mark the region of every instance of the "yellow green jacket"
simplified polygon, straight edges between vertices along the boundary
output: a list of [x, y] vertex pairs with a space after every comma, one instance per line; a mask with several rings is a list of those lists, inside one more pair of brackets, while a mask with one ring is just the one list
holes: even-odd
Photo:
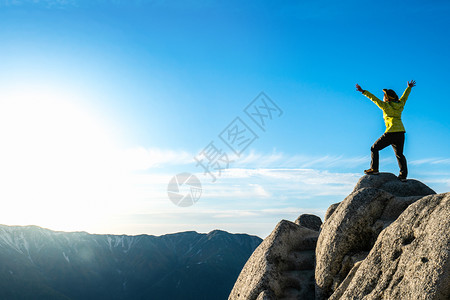
[[404, 108], [404, 106], [409, 95], [412, 87], [407, 87], [403, 94], [400, 98], [398, 102], [391, 101], [387, 102], [381, 101], [375, 96], [366, 90], [362, 93], [367, 97], [379, 107], [383, 112], [383, 118], [385, 122], [386, 128], [386, 132], [404, 132], [405, 130], [401, 119], [401, 115]]

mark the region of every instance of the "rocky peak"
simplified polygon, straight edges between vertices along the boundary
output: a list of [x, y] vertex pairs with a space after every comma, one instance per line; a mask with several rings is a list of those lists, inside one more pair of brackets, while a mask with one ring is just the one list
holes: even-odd
[[[429, 187], [417, 180], [399, 181], [394, 174], [382, 173], [378, 175], [366, 175], [359, 180], [351, 194], [341, 202], [331, 205], [327, 211], [323, 225], [318, 217], [311, 215], [302, 215], [293, 223], [283, 219], [254, 252], [244, 267], [228, 299], [412, 299], [450, 299], [450, 193], [437, 194]], [[313, 249], [311, 256], [306, 254]]]
[[398, 180], [397, 176], [391, 173], [381, 173], [378, 175], [366, 175], [360, 178], [353, 191], [356, 191], [363, 188], [375, 188], [383, 190], [395, 196], [401, 197], [416, 196], [424, 196], [433, 194], [437, 194], [431, 188], [421, 182], [417, 180], [412, 179], [408, 179], [405, 183]]

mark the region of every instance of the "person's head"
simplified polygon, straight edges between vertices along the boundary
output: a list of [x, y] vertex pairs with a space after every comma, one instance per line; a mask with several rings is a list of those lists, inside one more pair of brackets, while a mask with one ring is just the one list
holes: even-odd
[[383, 89], [384, 95], [383, 101], [385, 102], [394, 101], [399, 101], [399, 99], [396, 93], [391, 89]]

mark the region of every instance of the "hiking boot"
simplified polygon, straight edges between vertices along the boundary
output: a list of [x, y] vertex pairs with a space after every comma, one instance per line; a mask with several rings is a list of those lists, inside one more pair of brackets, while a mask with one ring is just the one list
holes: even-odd
[[398, 177], [397, 177], [400, 181], [404, 182], [408, 181], [407, 180], [406, 176], [402, 175], [398, 175]]
[[364, 173], [368, 175], [378, 175], [379, 173], [379, 171], [378, 170], [374, 170], [371, 168], [367, 170], [364, 170]]

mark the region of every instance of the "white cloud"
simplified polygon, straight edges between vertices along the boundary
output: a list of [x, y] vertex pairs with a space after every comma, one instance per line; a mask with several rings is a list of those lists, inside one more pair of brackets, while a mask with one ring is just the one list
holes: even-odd
[[[231, 169], [235, 176], [239, 176], [239, 172], [244, 172], [240, 176], [253, 176], [258, 175], [251, 169], [319, 169], [323, 170], [332, 169], [347, 169], [362, 168], [369, 165], [370, 159], [369, 155], [364, 156], [348, 157], [341, 155], [329, 155], [319, 156], [300, 154], [289, 155], [282, 152], [262, 153], [258, 153], [254, 151], [250, 151], [240, 157], [229, 157], [232, 161], [227, 169], [222, 173], [229, 173]], [[164, 169], [164, 167], [180, 165], [188, 165], [195, 166], [195, 162], [194, 157], [200, 154], [183, 150], [172, 150], [168, 149], [136, 147], [122, 151], [116, 161], [121, 162], [123, 166], [130, 170], [150, 170], [156, 168]], [[409, 165], [446, 165], [450, 164], [450, 158], [423, 158], [425, 159], [409, 161]], [[396, 160], [392, 157], [381, 158], [381, 164], [395, 164]], [[252, 172], [247, 174], [245, 172]]]
[[342, 155], [334, 155], [316, 156], [299, 154], [289, 155], [281, 152], [277, 153], [276, 152], [269, 154], [257, 153], [251, 150], [249, 153], [236, 160], [235, 166], [242, 167], [242, 166], [249, 167], [288, 167], [292, 168], [295, 167], [299, 168], [320, 167], [337, 167], [341, 166], [345, 167], [349, 165], [356, 166], [365, 164], [369, 161], [369, 156], [353, 157], [345, 157]]
[[[239, 227], [238, 222], [264, 224], [264, 228], [253, 231], [268, 233], [281, 218], [294, 219], [301, 213], [323, 214], [329, 204], [343, 200], [351, 191], [362, 173], [345, 172], [368, 164], [370, 156], [348, 157], [341, 155], [318, 156], [298, 154], [290, 155], [282, 152], [260, 153], [249, 151], [231, 163], [229, 168], [224, 170], [214, 183], [195, 166], [194, 157], [199, 154], [184, 150], [138, 147], [118, 150], [108, 139], [102, 127], [72, 107], [61, 107], [59, 117], [48, 113], [45, 106], [35, 107], [30, 103], [34, 113], [22, 117], [37, 124], [32, 129], [28, 126], [17, 127], [14, 134], [10, 133], [11, 124], [21, 124], [17, 118], [13, 119], [7, 115], [23, 115], [19, 107], [3, 107], [17, 102], [2, 102], [1, 120], [3, 141], [16, 146], [0, 148], [0, 160], [3, 164], [0, 176], [5, 182], [20, 178], [1, 193], [10, 192], [10, 209], [21, 211], [21, 203], [37, 203], [20, 220], [32, 222], [34, 212], [50, 206], [47, 217], [56, 216], [53, 224], [66, 224], [68, 214], [78, 221], [80, 215], [89, 207], [93, 213], [83, 218], [97, 224], [99, 211], [105, 216], [123, 214], [131, 218], [138, 213], [148, 215], [150, 219], [142, 223], [134, 224], [127, 233], [134, 233], [144, 228], [164, 228], [164, 221], [171, 228], [183, 228], [187, 230], [198, 228], [207, 228], [206, 222], [214, 228], [246, 231], [247, 225]], [[179, 168], [193, 170], [202, 182], [203, 189], [200, 201], [191, 208], [180, 208], [171, 203], [167, 195], [167, 184], [174, 175], [167, 170]], [[429, 158], [410, 162], [414, 165], [449, 165], [450, 158]], [[434, 182], [446, 187], [450, 186], [448, 176], [430, 176], [428, 182]], [[124, 228], [133, 222], [121, 220], [109, 224], [110, 228]], [[31, 153], [29, 145], [38, 145], [43, 143], [49, 146], [41, 149], [34, 146]], [[390, 157], [382, 160], [385, 164], [395, 162], [395, 158]], [[48, 199], [40, 202], [26, 200], [34, 197]], [[106, 230], [86, 226], [83, 230], [93, 231]], [[53, 107], [63, 104], [55, 100], [47, 105]], [[75, 214], [64, 209], [69, 204]], [[26, 194], [23, 186], [32, 187]], [[162, 224], [158, 225], [152, 219], [158, 219]], [[23, 142], [15, 141], [19, 135]], [[78, 119], [83, 119], [85, 123], [79, 124]], [[10, 110], [16, 110], [17, 114], [11, 114]], [[330, 170], [344, 170], [336, 173]], [[27, 172], [28, 176], [22, 176], [23, 172]], [[3, 217], [11, 213], [5, 211]], [[195, 226], [200, 219], [202, 224]], [[63, 227], [53, 229], [68, 229]]]
[[450, 163], [450, 158], [423, 158], [425, 159], [415, 160], [414, 160], [408, 163], [411, 165], [422, 165], [426, 164], [430, 165], [430, 164], [434, 165], [438, 164], [443, 165], [449, 165]]
[[[231, 168], [244, 168], [248, 169], [255, 168], [320, 168], [353, 167], [367, 164], [370, 160], [370, 156], [350, 157], [328, 155], [322, 156], [300, 155], [301, 154], [289, 155], [281, 152], [267, 154], [251, 151], [240, 157], [235, 157], [230, 155], [229, 159], [232, 161], [229, 166]], [[173, 165], [183, 165], [190, 164], [195, 165], [194, 157], [200, 154], [183, 150], [175, 150], [156, 148], [151, 148], [137, 147], [124, 150], [121, 154], [120, 160], [131, 170], [146, 170], [157, 167], [161, 167]], [[389, 162], [386, 158], [384, 161]]]

